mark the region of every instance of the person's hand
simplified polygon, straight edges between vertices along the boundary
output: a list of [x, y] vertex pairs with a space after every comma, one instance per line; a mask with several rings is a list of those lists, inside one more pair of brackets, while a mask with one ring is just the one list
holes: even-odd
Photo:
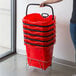
[[42, 2], [40, 5], [40, 7], [44, 7], [46, 4], [50, 4], [55, 3], [62, 1], [63, 0], [49, 0]]

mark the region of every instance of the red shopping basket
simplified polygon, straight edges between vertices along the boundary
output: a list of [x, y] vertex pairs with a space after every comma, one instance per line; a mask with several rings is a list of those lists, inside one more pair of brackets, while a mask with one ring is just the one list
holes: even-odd
[[[42, 31], [43, 29], [43, 31], [47, 31], [52, 29], [55, 28], [55, 20], [52, 20], [52, 15], [51, 15], [46, 18], [42, 17], [43, 16], [38, 13], [35, 13], [28, 15], [24, 17], [23, 22], [23, 26], [25, 30], [25, 28], [30, 29]], [[35, 22], [36, 19], [37, 22]], [[39, 20], [40, 18], [40, 22]], [[31, 16], [33, 17], [30, 17]], [[30, 20], [29, 21], [29, 19], [30, 19]], [[34, 21], [34, 19], [35, 19], [35, 20]], [[27, 21], [27, 22], [26, 23], [26, 21]], [[31, 23], [32, 23], [32, 24], [31, 25]]]
[[37, 32], [39, 31], [28, 30], [30, 29], [26, 30], [23, 29], [24, 34], [28, 34], [34, 36], [47, 37], [48, 37], [52, 34], [55, 34], [56, 30], [54, 29], [50, 30], [52, 31], [46, 32], [41, 31]]
[[53, 48], [53, 44], [50, 45], [52, 46], [46, 47], [42, 47], [28, 44], [26, 44], [26, 48], [27, 54], [28, 63], [31, 67], [32, 66], [44, 69], [45, 71], [50, 65], [51, 67], [52, 62]]
[[[24, 45], [26, 45], [27, 56], [28, 62], [29, 65], [32, 66], [44, 69], [45, 70], [52, 64], [52, 60], [53, 48], [56, 41], [56, 28], [55, 24], [56, 24], [54, 13], [52, 6], [49, 5], [45, 5], [51, 8], [52, 10], [52, 15], [48, 15], [47, 13], [41, 13], [43, 14], [36, 13], [28, 14], [27, 16], [28, 7], [31, 5], [41, 5], [39, 4], [29, 4], [30, 5], [27, 5], [26, 11], [26, 15], [23, 19], [22, 22], [23, 20], [23, 24], [24, 40]], [[44, 16], [45, 15], [47, 16]]]

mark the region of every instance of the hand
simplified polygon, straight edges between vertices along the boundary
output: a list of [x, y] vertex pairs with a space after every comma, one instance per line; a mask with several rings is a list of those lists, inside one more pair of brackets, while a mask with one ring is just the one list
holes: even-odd
[[39, 5], [41, 6], [39, 7], [43, 7], [47, 4], [51, 4], [53, 2], [51, 1], [45, 1]]

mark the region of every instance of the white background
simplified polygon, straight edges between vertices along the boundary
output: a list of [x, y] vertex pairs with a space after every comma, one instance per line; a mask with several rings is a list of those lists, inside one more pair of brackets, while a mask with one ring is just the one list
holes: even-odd
[[11, 8], [10, 3], [12, 1], [8, 0], [0, 0], [0, 45], [1, 47], [5, 47], [10, 48], [11, 46], [11, 11], [9, 10], [11, 10], [10, 6]]
[[[56, 28], [57, 32], [56, 35], [57, 33], [57, 38], [55, 39], [57, 39], [54, 50], [53, 57], [54, 55], [57, 59], [58, 58], [74, 62], [75, 60], [75, 56], [74, 52], [75, 53], [72, 41], [70, 35], [69, 27], [70, 29], [69, 25], [72, 12], [72, 7], [73, 3], [72, 1], [74, 0], [65, 0], [59, 3], [53, 4], [51, 5], [53, 6], [56, 17]], [[20, 54], [26, 55], [26, 49], [24, 45], [23, 34], [23, 30], [22, 19], [25, 15], [26, 8], [27, 4], [32, 3], [40, 3], [44, 1], [45, 0], [17, 0], [17, 52]], [[49, 8], [45, 9], [47, 8], [43, 9], [45, 8], [34, 7], [33, 7], [29, 8], [29, 9], [28, 13], [37, 12], [48, 12], [50, 15], [50, 11], [51, 12]]]

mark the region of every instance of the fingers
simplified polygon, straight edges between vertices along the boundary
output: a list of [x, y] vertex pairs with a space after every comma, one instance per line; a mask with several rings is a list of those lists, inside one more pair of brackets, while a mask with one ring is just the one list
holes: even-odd
[[44, 2], [40, 4], [40, 7], [43, 7], [47, 4], [52, 3], [48, 1], [44, 1]]
[[40, 7], [44, 7], [46, 5], [46, 1], [42, 3], [41, 2]]

